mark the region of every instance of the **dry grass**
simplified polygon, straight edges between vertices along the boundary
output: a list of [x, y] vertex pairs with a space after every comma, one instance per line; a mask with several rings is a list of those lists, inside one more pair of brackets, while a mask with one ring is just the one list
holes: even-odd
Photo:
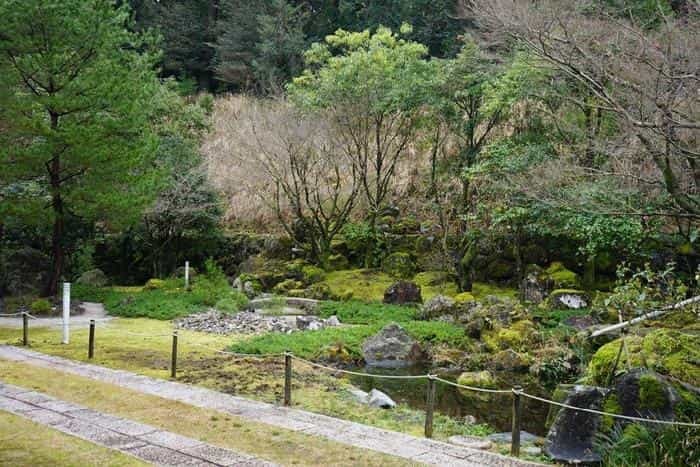
[[137, 459], [122, 453], [82, 440], [9, 413], [0, 412], [0, 465], [11, 466], [35, 466], [79, 465], [122, 466], [143, 466], [150, 465]]
[[[148, 395], [52, 370], [28, 366], [19, 362], [0, 361], [0, 379], [9, 383], [31, 388], [55, 397], [128, 419], [134, 420], [212, 444], [251, 454], [286, 465], [380, 465], [387, 466], [410, 465], [408, 461], [367, 450], [352, 447], [325, 439], [290, 431], [230, 415]], [[81, 464], [72, 460], [67, 464]]]

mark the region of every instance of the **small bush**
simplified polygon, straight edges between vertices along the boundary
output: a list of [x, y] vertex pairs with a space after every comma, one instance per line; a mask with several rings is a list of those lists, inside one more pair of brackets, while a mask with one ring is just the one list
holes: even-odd
[[630, 424], [628, 425], [615, 427], [609, 435], [600, 435], [598, 442], [598, 448], [603, 456], [603, 465], [612, 467], [643, 466], [659, 466], [666, 467], [700, 465], [700, 428], [674, 426], [661, 428], [654, 428], [640, 424]]
[[231, 296], [221, 299], [217, 301], [214, 307], [218, 310], [223, 312], [234, 313], [239, 311], [244, 308], [248, 301], [246, 297], [242, 294], [236, 292], [232, 292]]
[[51, 311], [52, 307], [49, 301], [45, 299], [37, 299], [31, 303], [30, 308], [31, 312], [38, 314], [46, 314]]

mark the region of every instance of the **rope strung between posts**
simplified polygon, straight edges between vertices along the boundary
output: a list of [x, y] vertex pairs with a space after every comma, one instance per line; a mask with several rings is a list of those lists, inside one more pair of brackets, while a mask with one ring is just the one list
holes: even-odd
[[700, 427], [700, 423], [682, 422], [636, 417], [605, 412], [593, 409], [578, 407], [567, 404], [554, 401], [529, 394], [522, 391], [514, 391], [514, 392], [525, 397], [549, 404], [559, 406], [563, 408], [591, 413], [606, 416], [633, 421], [649, 423], [654, 423], [670, 425], [693, 427]]
[[18, 316], [22, 315], [22, 312], [16, 312], [18, 313], [4, 314], [0, 314], [0, 317], [11, 317]]
[[256, 354], [240, 353], [228, 351], [220, 350], [212, 347], [197, 343], [193, 342], [185, 341], [186, 343], [191, 345], [200, 347], [221, 354], [232, 356], [247, 358], [262, 358], [260, 359], [275, 357], [279, 357], [285, 355], [280, 353]]
[[382, 379], [429, 379], [432, 375], [418, 375], [414, 376], [408, 375], [376, 375], [367, 373], [350, 371], [331, 367], [319, 364], [299, 357], [292, 354], [288, 354], [294, 359], [301, 361], [311, 366], [327, 370], [327, 371], [336, 372], [358, 376]]
[[434, 378], [434, 379], [445, 384], [464, 389], [479, 392], [499, 394], [508, 394], [512, 393], [512, 389], [505, 390], [484, 388], [469, 386], [460, 384], [447, 380], [437, 377]]

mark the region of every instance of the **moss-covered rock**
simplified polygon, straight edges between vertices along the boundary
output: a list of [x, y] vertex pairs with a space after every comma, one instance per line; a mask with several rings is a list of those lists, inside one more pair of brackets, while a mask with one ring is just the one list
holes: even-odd
[[468, 292], [464, 292], [457, 294], [454, 298], [455, 302], [460, 304], [473, 302], [476, 300], [473, 294]]
[[322, 281], [325, 275], [325, 271], [317, 266], [312, 265], [308, 265], [303, 267], [301, 272], [302, 276], [301, 280], [306, 284], [313, 284]]
[[[662, 329], [651, 332], [644, 337], [638, 336], [627, 336], [625, 340], [626, 352], [623, 351], [621, 360], [618, 366], [618, 370], [627, 366], [649, 368], [661, 374], [671, 376], [696, 386], [700, 385], [700, 336], [669, 329]], [[593, 356], [587, 368], [587, 379], [594, 384], [602, 385], [606, 384], [615, 364], [621, 341], [617, 339], [600, 347]]]
[[493, 355], [487, 365], [494, 370], [498, 370], [514, 372], [527, 372], [530, 365], [529, 357], [525, 354], [517, 352], [511, 349], [509, 349], [500, 351]]
[[577, 289], [580, 285], [580, 277], [574, 272], [568, 269], [560, 262], [552, 262], [548, 268], [545, 271], [547, 275], [553, 282], [555, 287], [564, 289], [569, 288]]
[[154, 290], [163, 289], [166, 285], [165, 281], [160, 279], [153, 278], [148, 280], [144, 286], [144, 290]]
[[291, 290], [303, 290], [303, 283], [299, 281], [292, 279], [287, 279], [274, 286], [273, 292], [279, 295], [288, 295]]
[[382, 270], [386, 273], [395, 278], [404, 279], [410, 279], [415, 273], [415, 263], [410, 254], [403, 252], [397, 252], [389, 255], [382, 262]]
[[514, 323], [510, 327], [497, 329], [484, 334], [482, 337], [488, 348], [493, 351], [509, 349], [513, 349], [517, 351], [524, 351], [531, 347], [533, 343], [539, 340], [537, 329], [531, 321], [527, 320], [523, 320]]
[[420, 231], [420, 223], [413, 217], [407, 217], [394, 222], [391, 226], [391, 232], [395, 234], [403, 234], [416, 233]]
[[485, 371], [463, 372], [458, 378], [457, 383], [462, 385], [474, 387], [495, 389], [497, 386], [497, 380], [493, 374], [489, 371], [483, 370]]

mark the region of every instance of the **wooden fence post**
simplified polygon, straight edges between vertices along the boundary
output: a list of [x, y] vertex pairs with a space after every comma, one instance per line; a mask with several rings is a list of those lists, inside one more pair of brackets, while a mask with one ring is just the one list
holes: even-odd
[[289, 352], [285, 352], [285, 374], [284, 397], [284, 406], [291, 406], [291, 395], [292, 373], [292, 354]]
[[95, 320], [91, 318], [89, 325], [89, 336], [88, 357], [89, 359], [93, 359], [94, 355], [94, 351], [95, 329]]
[[432, 438], [433, 432], [433, 426], [434, 410], [436, 395], [436, 383], [434, 375], [428, 375], [428, 380], [426, 402], [426, 409], [425, 426], [424, 433], [426, 438]]
[[171, 378], [176, 379], [177, 363], [177, 344], [178, 338], [177, 331], [174, 331], [172, 337], [172, 342], [171, 365]]
[[520, 394], [522, 391], [522, 387], [518, 385], [515, 385], [512, 390], [513, 395], [512, 418], [512, 427], [511, 450], [511, 455], [518, 458], [520, 451], [520, 443], [521, 421], [521, 399]]
[[28, 346], [28, 316], [27, 312], [23, 312], [22, 314], [23, 322], [23, 344], [24, 346]]

